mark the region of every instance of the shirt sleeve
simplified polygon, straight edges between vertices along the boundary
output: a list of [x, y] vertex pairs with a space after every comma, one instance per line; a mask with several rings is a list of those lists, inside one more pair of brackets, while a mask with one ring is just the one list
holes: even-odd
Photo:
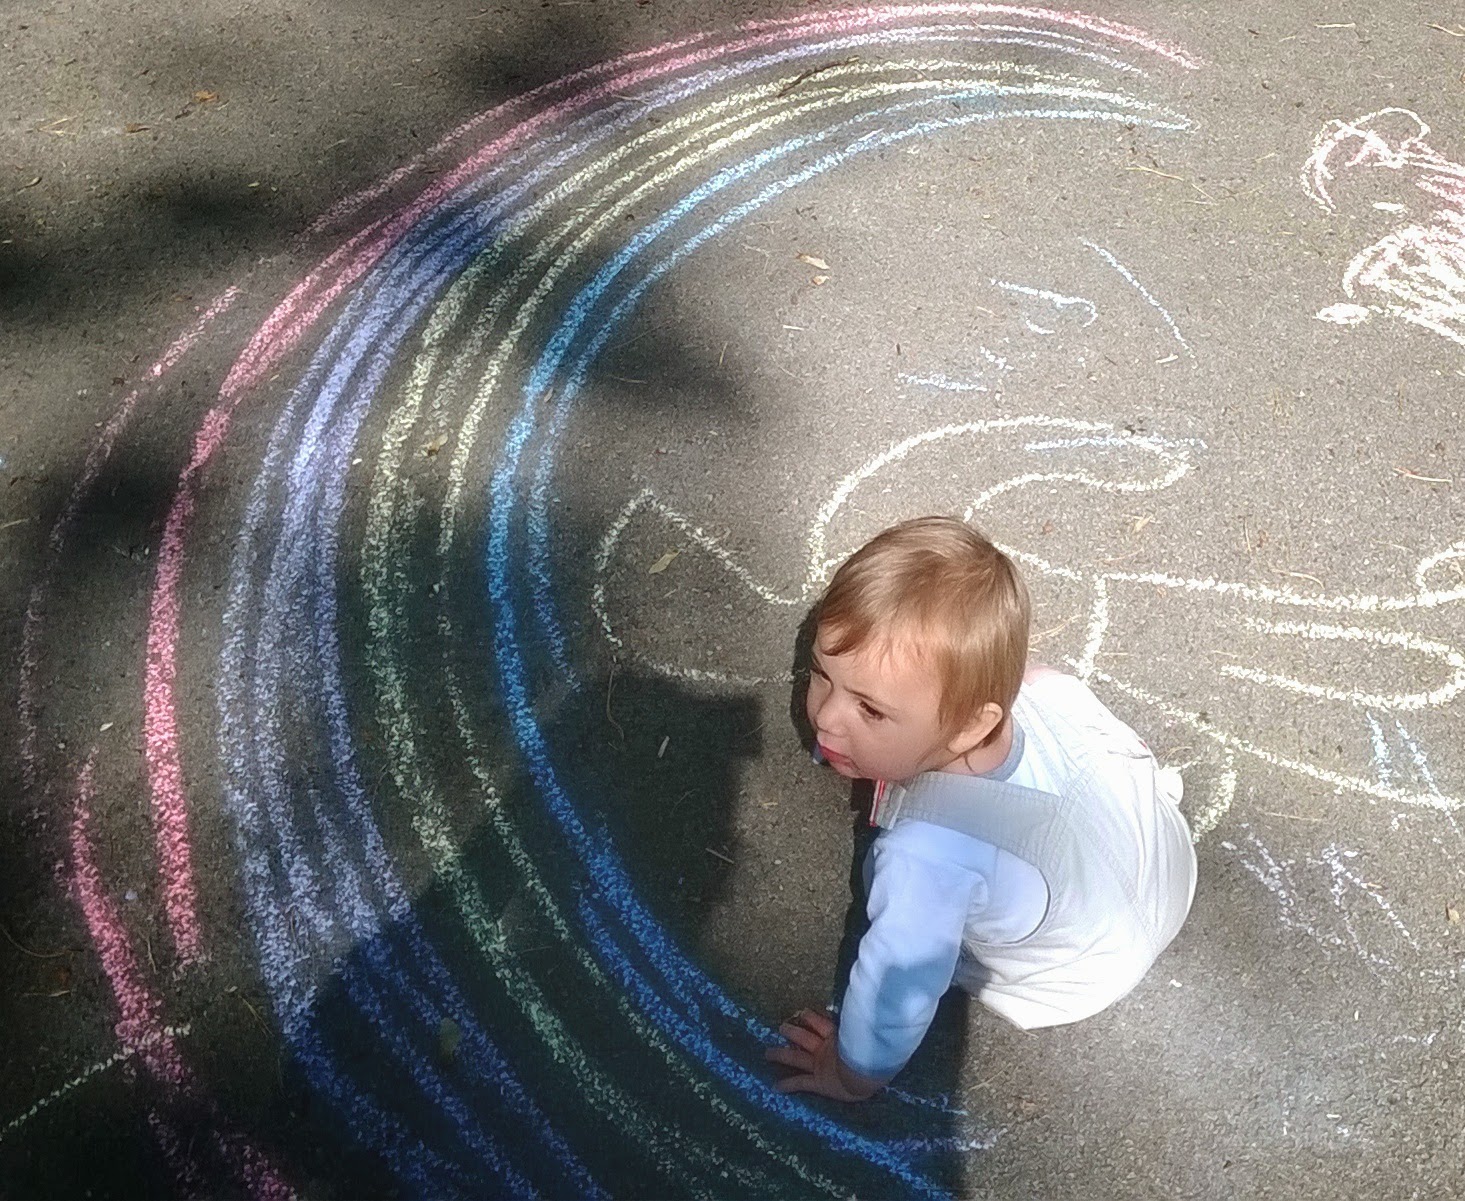
[[839, 1055], [845, 1065], [870, 1078], [888, 1081], [906, 1064], [926, 1033], [940, 998], [952, 982], [975, 886], [986, 883], [978, 873], [958, 863], [918, 853], [889, 834], [883, 834], [871, 850], [873, 868], [868, 901], [869, 928], [861, 940], [839, 1016]]

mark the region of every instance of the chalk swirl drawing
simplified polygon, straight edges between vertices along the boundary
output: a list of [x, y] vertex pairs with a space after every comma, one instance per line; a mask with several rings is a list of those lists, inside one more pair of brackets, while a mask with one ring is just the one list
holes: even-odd
[[[1015, 123], [1182, 134], [1191, 123], [1155, 95], [1200, 63], [1180, 47], [1104, 19], [1017, 4], [937, 3], [829, 10], [692, 35], [572, 73], [474, 117], [423, 155], [321, 215], [290, 252], [315, 264], [274, 301], [269, 267], [225, 290], [155, 360], [102, 429], [48, 539], [50, 559], [25, 612], [19, 683], [22, 767], [37, 820], [67, 846], [60, 869], [106, 978], [115, 1041], [0, 1130], [14, 1144], [110, 1071], [126, 1074], [175, 1191], [283, 1197], [300, 1187], [283, 1111], [272, 1127], [230, 1108], [197, 1047], [232, 1034], [196, 998], [236, 995], [283, 1055], [281, 1070], [397, 1188], [423, 1195], [601, 1196], [628, 1188], [653, 1195], [940, 1195], [932, 1156], [975, 1153], [999, 1135], [941, 1098], [895, 1092], [885, 1140], [773, 1090], [760, 1053], [774, 1033], [681, 946], [636, 887], [627, 857], [570, 777], [539, 698], [580, 678], [561, 611], [556, 460], [575, 413], [595, 405], [594, 366], [657, 283], [714, 240], [861, 157], [950, 135], [990, 136]], [[144, 554], [105, 560], [110, 588], [80, 586], [106, 494], [144, 462], [150, 479], [193, 386], [229, 362], [178, 459], [170, 497]], [[142, 630], [136, 696], [99, 715], [81, 650], [115, 655]], [[1066, 451], [1119, 437], [1115, 430], [1035, 417], [1004, 431]], [[1189, 451], [1163, 439], [1127, 439], [1148, 488], [1189, 469]], [[110, 854], [112, 828], [135, 813], [147, 826], [153, 876], [140, 882]], [[552, 973], [512, 933], [507, 914], [524, 911], [554, 950]], [[150, 940], [127, 894], [140, 895], [159, 923]], [[937, 1113], [952, 1135], [917, 1138]], [[825, 571], [830, 549], [813, 545], [810, 564]], [[1130, 486], [1095, 469], [1092, 487]]]
[[1372, 208], [1389, 216], [1412, 217], [1357, 253], [1344, 270], [1342, 285], [1349, 302], [1331, 304], [1316, 314], [1320, 319], [1339, 324], [1358, 324], [1379, 313], [1397, 317], [1465, 346], [1465, 167], [1437, 151], [1425, 140], [1431, 129], [1412, 109], [1389, 107], [1349, 120], [1332, 121], [1318, 135], [1302, 170], [1302, 187], [1319, 206], [1332, 213], [1338, 210], [1337, 192], [1383, 172], [1396, 172], [1400, 199], [1372, 201]]
[[[1462, 799], [1396, 775], [1332, 770], [1232, 733], [1205, 714], [1185, 707], [1098, 663], [1106, 653], [1131, 644], [1127, 636], [1114, 636], [1127, 610], [1162, 603], [1185, 613], [1192, 622], [1207, 616], [1234, 634], [1249, 632], [1263, 651], [1309, 643], [1359, 645], [1377, 660], [1409, 659], [1416, 675], [1422, 660], [1430, 682], [1395, 692], [1371, 691], [1343, 678], [1303, 677], [1264, 661], [1218, 664], [1213, 689], [1223, 695], [1229, 681], [1242, 682], [1317, 706], [1335, 706], [1362, 751], [1374, 748], [1362, 731], [1375, 713], [1405, 713], [1448, 705], [1465, 687], [1465, 652], [1453, 644], [1400, 629], [1400, 617], [1465, 602], [1465, 583], [1432, 587], [1431, 577], [1465, 554], [1464, 541], [1423, 558], [1414, 571], [1415, 590], [1394, 595], [1358, 594], [1320, 595], [1287, 588], [1152, 572], [1095, 569], [1086, 563], [1062, 563], [1018, 545], [1003, 547], [1034, 576], [1076, 586], [1082, 598], [1083, 643], [1080, 652], [1066, 660], [1076, 674], [1141, 702], [1214, 744], [1229, 762], [1216, 798], [1191, 816], [1197, 838], [1212, 831], [1232, 804], [1235, 776], [1229, 765], [1236, 755], [1248, 756], [1332, 787], [1395, 804], [1452, 812]], [[1173, 486], [1193, 470], [1193, 451], [1188, 443], [1126, 432], [1103, 424], [1036, 416], [975, 422], [927, 431], [898, 442], [842, 479], [819, 510], [809, 537], [808, 572], [800, 590], [782, 596], [751, 575], [690, 517], [668, 508], [647, 490], [632, 498], [603, 538], [596, 568], [603, 575], [609, 570], [626, 527], [642, 510], [650, 510], [716, 559], [738, 584], [769, 604], [801, 610], [812, 602], [831, 570], [857, 543], [828, 554], [826, 528], [861, 484], [882, 472], [904, 466], [915, 450], [936, 446], [959, 450], [951, 459], [970, 473], [971, 464], [1049, 458], [1059, 449], [1081, 461], [1064, 469], [1029, 469], [984, 487], [966, 502], [965, 518], [977, 518], [1002, 495], [1027, 486], [1061, 484], [1113, 493], [1150, 492]], [[658, 660], [651, 648], [626, 647], [611, 615], [604, 582], [596, 584], [593, 604], [606, 637], [657, 671], [686, 679], [744, 683], [763, 682], [761, 678]], [[1104, 475], [1104, 455], [1127, 450], [1130, 474]], [[1153, 459], [1151, 474], [1135, 470], [1134, 454]], [[997, 436], [1015, 430], [1025, 436], [1013, 444]]]

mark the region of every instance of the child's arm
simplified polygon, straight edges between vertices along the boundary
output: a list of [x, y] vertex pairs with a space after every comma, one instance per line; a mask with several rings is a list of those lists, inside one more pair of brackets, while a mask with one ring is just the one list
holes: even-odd
[[811, 1023], [807, 1010], [779, 1029], [791, 1045], [768, 1052], [768, 1058], [804, 1073], [780, 1083], [786, 1091], [812, 1091], [844, 1101], [867, 1098], [900, 1071], [924, 1037], [940, 998], [952, 981], [977, 873], [944, 857], [914, 853], [913, 848], [959, 836], [931, 826], [910, 822], [897, 838], [882, 836], [875, 845], [868, 909], [871, 925], [863, 937], [843, 1002], [839, 1027], [825, 1017]]

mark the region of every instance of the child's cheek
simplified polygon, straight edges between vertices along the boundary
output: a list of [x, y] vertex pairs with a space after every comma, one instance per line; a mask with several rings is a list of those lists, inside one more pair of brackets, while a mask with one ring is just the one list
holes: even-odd
[[827, 682], [814, 675], [810, 680], [808, 691], [806, 697], [806, 715], [811, 725], [817, 726], [817, 715], [827, 694], [829, 686]]

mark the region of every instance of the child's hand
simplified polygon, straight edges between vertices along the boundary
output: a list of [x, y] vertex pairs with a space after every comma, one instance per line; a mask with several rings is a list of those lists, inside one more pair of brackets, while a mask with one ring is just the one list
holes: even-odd
[[812, 1092], [840, 1101], [853, 1102], [868, 1099], [883, 1086], [881, 1082], [855, 1072], [842, 1063], [838, 1055], [837, 1024], [824, 1013], [804, 1009], [778, 1028], [789, 1042], [788, 1046], [767, 1049], [764, 1056], [770, 1061], [795, 1069], [797, 1074], [783, 1078], [775, 1087], [783, 1093]]

